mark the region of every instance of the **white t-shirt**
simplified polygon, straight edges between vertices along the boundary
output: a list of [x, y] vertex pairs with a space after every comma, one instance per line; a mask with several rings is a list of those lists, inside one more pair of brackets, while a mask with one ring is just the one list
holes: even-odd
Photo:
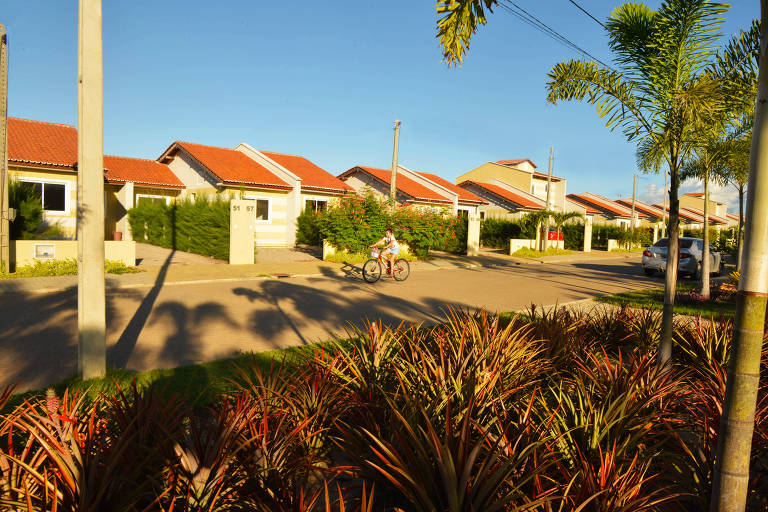
[[385, 242], [387, 247], [397, 247], [399, 246], [397, 241], [394, 236], [390, 237], [385, 236], [384, 239]]

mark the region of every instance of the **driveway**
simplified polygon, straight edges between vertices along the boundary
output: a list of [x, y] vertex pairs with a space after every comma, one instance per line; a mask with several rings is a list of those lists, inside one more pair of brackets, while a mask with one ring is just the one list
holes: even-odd
[[[517, 311], [532, 304], [554, 304], [651, 286], [659, 286], [661, 281], [644, 277], [639, 263], [623, 259], [589, 262], [414, 272], [405, 283], [384, 280], [371, 286], [354, 277], [337, 276], [195, 283], [167, 283], [109, 290], [107, 300], [108, 344], [109, 365], [137, 371], [195, 363], [252, 351], [259, 351], [312, 343], [343, 334], [347, 325], [363, 323], [367, 318], [390, 322], [441, 322], [445, 308], [487, 308], [493, 311]], [[22, 389], [40, 387], [74, 374], [76, 370], [76, 289], [47, 293], [5, 291], [0, 298], [0, 386], [14, 382], [20, 383]]]

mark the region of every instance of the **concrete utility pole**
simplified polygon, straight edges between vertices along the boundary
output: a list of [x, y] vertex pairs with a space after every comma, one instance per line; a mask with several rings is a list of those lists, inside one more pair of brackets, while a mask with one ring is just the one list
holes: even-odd
[[78, 249], [78, 371], [81, 378], [86, 379], [104, 376], [106, 368], [106, 340], [104, 254], [104, 188], [103, 143], [103, 73], [102, 50], [102, 11], [101, 0], [79, 0], [79, 41], [78, 62], [79, 66], [78, 95], [78, 190], [77, 227]]
[[4, 25], [0, 24], [0, 271], [10, 271], [10, 242], [9, 201], [8, 188], [9, 184], [8, 161], [8, 150], [7, 145], [8, 141], [7, 124], [7, 101], [8, 89], [7, 72], [8, 68], [7, 37]]
[[637, 173], [634, 174], [633, 187], [632, 199], [631, 218], [630, 220], [631, 224], [631, 229], [633, 233], [635, 229], [636, 195]]
[[399, 120], [395, 120], [394, 125], [394, 137], [393, 156], [391, 174], [391, 178], [390, 197], [393, 202], [393, 207], [396, 200], [396, 190], [397, 192], [396, 184], [398, 160], [399, 129], [401, 124]]
[[[546, 209], [550, 211], [551, 184], [552, 171], [553, 157], [553, 147], [550, 147], [550, 152], [548, 166], [548, 173], [546, 195]], [[551, 217], [547, 216], [546, 229], [547, 235], [543, 243], [545, 251], [549, 244], [549, 238], [550, 218]], [[556, 246], [560, 242], [556, 241]]]

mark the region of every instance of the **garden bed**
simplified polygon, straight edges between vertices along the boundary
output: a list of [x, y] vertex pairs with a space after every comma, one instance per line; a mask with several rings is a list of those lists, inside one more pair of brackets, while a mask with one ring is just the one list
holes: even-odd
[[[345, 510], [391, 510], [656, 510], [695, 511], [706, 510], [732, 330], [729, 320], [705, 322], [683, 317], [676, 322], [672, 369], [658, 370], [655, 357], [661, 315], [657, 311], [612, 310], [577, 313], [558, 308], [533, 308], [526, 314], [500, 318], [487, 314], [450, 312], [446, 323], [432, 327], [369, 325], [346, 340], [259, 357], [247, 357], [170, 371], [179, 375], [138, 374], [135, 386], [125, 386], [130, 374], [117, 374], [123, 385], [102, 387], [103, 393], [78, 394], [78, 388], [64, 384], [44, 395], [28, 394], [24, 403], [0, 416], [0, 451], [15, 454], [2, 460], [0, 501], [30, 503], [35, 510], [48, 510], [53, 500], [61, 510], [71, 510], [87, 499], [91, 509], [340, 511]], [[757, 511], [768, 495], [768, 389], [764, 382], [760, 390], [752, 455], [750, 504]], [[768, 372], [768, 348], [764, 348], [762, 369]]]

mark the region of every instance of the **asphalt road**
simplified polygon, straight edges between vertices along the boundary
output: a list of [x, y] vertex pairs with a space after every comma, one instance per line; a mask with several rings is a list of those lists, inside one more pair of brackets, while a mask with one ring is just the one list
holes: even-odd
[[[548, 305], [661, 284], [661, 280], [645, 278], [639, 263], [618, 259], [589, 262], [521, 265], [498, 268], [454, 269], [416, 272], [403, 284], [385, 279], [371, 286], [354, 277], [316, 277], [191, 284], [169, 284], [111, 290], [107, 296], [108, 366], [140, 371], [155, 368], [170, 367], [232, 356], [238, 353], [279, 348], [325, 340], [343, 333], [350, 323], [360, 324], [367, 318], [395, 322], [440, 322], [446, 308], [486, 308], [493, 311], [517, 311], [533, 303]], [[22, 389], [42, 387], [74, 374], [76, 369], [76, 289], [51, 293], [7, 292], [0, 297], [0, 387], [17, 382]]]

